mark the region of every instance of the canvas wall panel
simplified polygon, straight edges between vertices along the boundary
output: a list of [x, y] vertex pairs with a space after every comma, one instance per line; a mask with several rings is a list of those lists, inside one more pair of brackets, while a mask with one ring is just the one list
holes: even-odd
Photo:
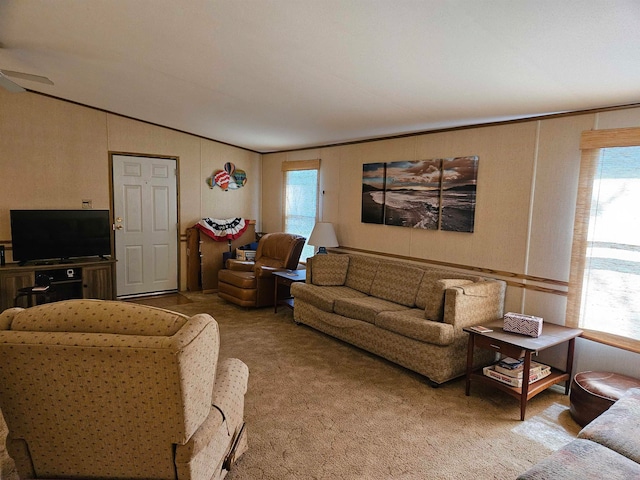
[[419, 257], [472, 266], [521, 273], [526, 263], [526, 241], [528, 233], [528, 220], [527, 215], [530, 205], [536, 134], [535, 122], [522, 123], [456, 131], [432, 135], [425, 135], [417, 138], [417, 155], [421, 158], [453, 157], [469, 155], [479, 156], [475, 221], [474, 233], [414, 230], [410, 255]]
[[407, 137], [352, 145], [341, 148], [340, 157], [340, 172], [339, 227], [342, 237], [339, 239], [342, 245], [369, 250], [379, 251], [408, 256], [410, 252], [412, 229], [394, 226], [361, 223], [362, 185], [362, 166], [366, 163], [388, 162], [404, 160], [415, 160], [415, 137]]

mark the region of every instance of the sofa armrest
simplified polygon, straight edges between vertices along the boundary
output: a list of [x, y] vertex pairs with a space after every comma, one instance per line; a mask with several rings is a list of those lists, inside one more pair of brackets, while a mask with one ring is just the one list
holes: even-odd
[[255, 274], [257, 278], [260, 278], [271, 277], [273, 272], [280, 271], [286, 271], [287, 269], [280, 267], [272, 267], [264, 265], [259, 265], [255, 270]]
[[10, 431], [6, 439], [6, 448], [9, 455], [14, 462], [20, 478], [27, 478], [31, 479], [36, 478], [36, 474], [27, 442], [21, 438], [13, 438]]
[[249, 261], [244, 261], [233, 259], [228, 259], [225, 264], [227, 269], [237, 271], [252, 271], [255, 266], [255, 262]]
[[174, 460], [178, 478], [194, 479], [199, 478], [218, 478], [231, 440], [228, 432], [226, 423], [220, 411], [212, 407], [210, 413], [204, 421], [185, 444], [175, 444]]
[[230, 430], [229, 434], [232, 435], [240, 428], [243, 423], [244, 411], [244, 397], [247, 391], [248, 384], [249, 370], [246, 364], [239, 359], [231, 358], [227, 358], [219, 365], [216, 377], [216, 381], [213, 392], [212, 403], [223, 415], [226, 420]]
[[444, 322], [453, 325], [457, 332], [461, 332], [464, 327], [486, 323], [501, 319], [504, 312], [504, 299], [506, 288], [506, 282], [499, 280], [487, 280], [459, 287], [449, 288], [445, 292]]
[[10, 330], [11, 324], [14, 318], [17, 314], [24, 309], [18, 307], [14, 307], [4, 310], [0, 315], [0, 330]]

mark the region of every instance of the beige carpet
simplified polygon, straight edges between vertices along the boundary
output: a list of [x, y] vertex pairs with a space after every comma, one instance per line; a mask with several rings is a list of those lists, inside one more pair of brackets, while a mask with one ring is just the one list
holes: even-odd
[[[249, 449], [227, 476], [228, 480], [300, 479], [511, 479], [576, 436], [579, 429], [568, 414], [568, 399], [555, 387], [529, 401], [526, 422], [519, 421], [519, 405], [515, 399], [488, 387], [473, 384], [470, 398], [464, 395], [464, 380], [459, 379], [434, 390], [418, 375], [304, 326], [294, 325], [291, 310], [282, 309], [276, 314], [269, 308], [249, 310], [238, 308], [218, 299], [215, 295], [187, 294], [188, 302], [182, 296], [161, 300], [163, 307], [188, 314], [203, 312], [211, 313], [221, 326], [222, 355], [241, 358], [250, 368], [249, 390], [246, 397], [245, 414], [249, 436]], [[2, 479], [18, 479], [2, 444]]]

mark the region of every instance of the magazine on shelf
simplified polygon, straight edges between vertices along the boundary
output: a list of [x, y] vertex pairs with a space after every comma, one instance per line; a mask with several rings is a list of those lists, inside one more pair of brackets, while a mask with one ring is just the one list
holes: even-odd
[[[500, 362], [495, 365], [495, 371], [511, 377], [519, 378], [523, 378], [524, 363], [520, 364], [518, 367], [514, 368], [504, 367]], [[531, 360], [529, 375], [537, 374], [544, 369], [548, 368], [548, 366]]]
[[[483, 368], [484, 375], [499, 381], [505, 384], [515, 387], [522, 387], [523, 379], [521, 378], [515, 378], [495, 371], [495, 365], [491, 365]], [[551, 367], [546, 366], [548, 367], [543, 369], [538, 373], [529, 376], [529, 384], [533, 383], [546, 377], [551, 373]]]
[[516, 369], [522, 366], [524, 362], [524, 358], [516, 359], [509, 357], [505, 357], [501, 359], [500, 360], [497, 365], [499, 365], [505, 369]]

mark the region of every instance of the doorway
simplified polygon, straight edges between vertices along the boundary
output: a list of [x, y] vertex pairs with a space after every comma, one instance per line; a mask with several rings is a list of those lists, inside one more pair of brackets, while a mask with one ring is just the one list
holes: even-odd
[[120, 298], [177, 291], [178, 287], [178, 230], [177, 207], [177, 159], [112, 154], [113, 206], [114, 234], [116, 265], [116, 296]]

